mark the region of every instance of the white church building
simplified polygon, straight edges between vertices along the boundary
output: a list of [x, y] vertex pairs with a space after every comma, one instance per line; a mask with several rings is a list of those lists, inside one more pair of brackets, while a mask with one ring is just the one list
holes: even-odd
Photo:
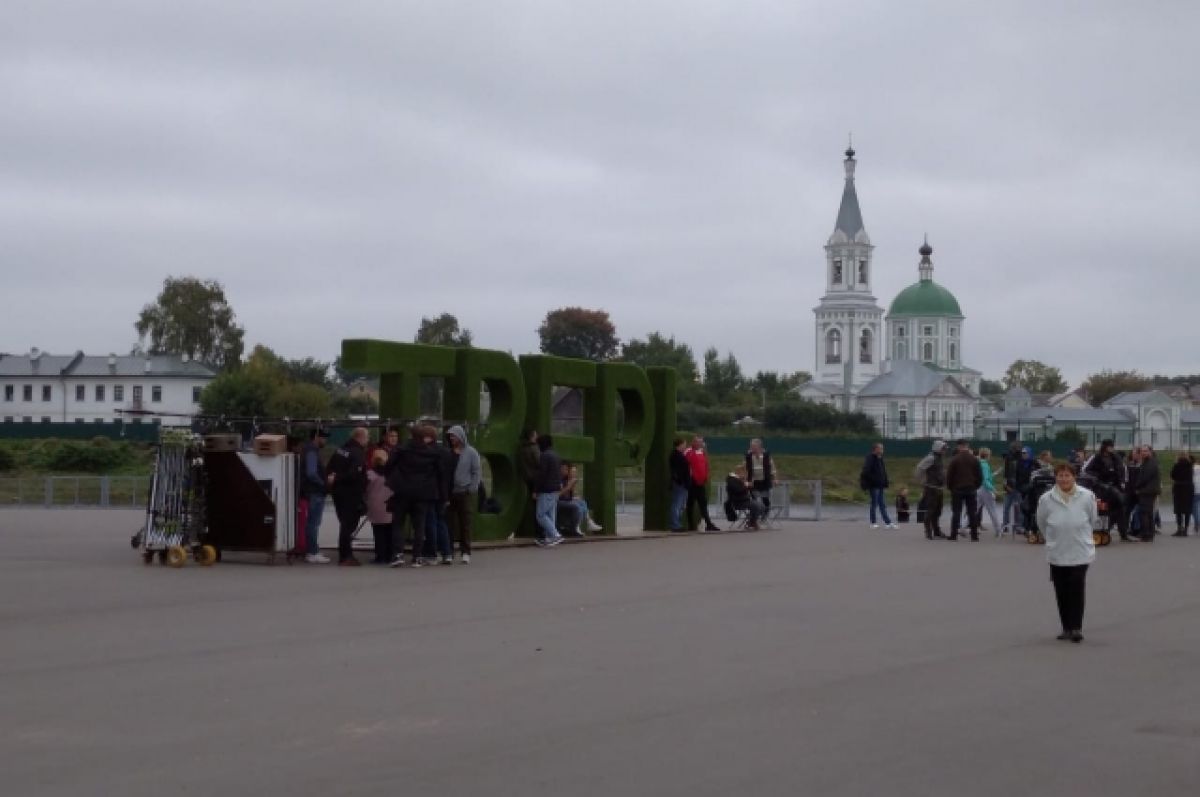
[[884, 437], [899, 438], [972, 436], [979, 402], [980, 372], [963, 365], [963, 313], [953, 293], [933, 280], [932, 248], [927, 239], [919, 249], [918, 280], [893, 298], [886, 315], [872, 292], [873, 248], [865, 228], [855, 186], [855, 152], [851, 147], [845, 151], [845, 183], [833, 233], [825, 244], [825, 293], [814, 310], [815, 322], [813, 380], [797, 389], [800, 396], [848, 411], [859, 411], [871, 417]]

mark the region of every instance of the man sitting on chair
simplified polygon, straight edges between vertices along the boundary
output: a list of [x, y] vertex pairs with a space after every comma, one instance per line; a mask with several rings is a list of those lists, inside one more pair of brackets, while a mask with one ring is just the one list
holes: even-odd
[[746, 469], [744, 465], [739, 465], [734, 472], [730, 473], [726, 480], [726, 499], [725, 506], [727, 516], [735, 516], [737, 511], [749, 511], [746, 529], [757, 530], [759, 518], [765, 513], [765, 509], [761, 501], [754, 497], [751, 491], [751, 484], [746, 477]]

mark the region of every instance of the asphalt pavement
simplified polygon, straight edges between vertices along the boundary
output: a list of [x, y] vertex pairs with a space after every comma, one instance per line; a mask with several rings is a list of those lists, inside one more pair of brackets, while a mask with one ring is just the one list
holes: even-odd
[[1200, 788], [1200, 538], [1103, 548], [1090, 574], [1084, 644], [1061, 643], [1043, 548], [1004, 541], [926, 542], [915, 525], [900, 531], [872, 530], [862, 523], [786, 523], [773, 531], [480, 551], [471, 565], [410, 570], [267, 564], [258, 556], [229, 557], [214, 568], [145, 566], [127, 542], [141, 515], [124, 511], [0, 510], [0, 794], [11, 795], [576, 795], [1187, 795]]

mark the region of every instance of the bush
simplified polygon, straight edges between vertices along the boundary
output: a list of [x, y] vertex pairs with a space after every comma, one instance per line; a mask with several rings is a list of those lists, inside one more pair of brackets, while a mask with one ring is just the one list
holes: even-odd
[[91, 442], [71, 441], [61, 441], [57, 445], [46, 448], [42, 457], [46, 468], [51, 471], [72, 472], [105, 473], [117, 470], [133, 461], [133, 454], [128, 443], [115, 443], [106, 439], [99, 439]]
[[0, 472], [9, 471], [15, 467], [15, 461], [13, 456], [10, 451], [5, 448], [0, 448]]

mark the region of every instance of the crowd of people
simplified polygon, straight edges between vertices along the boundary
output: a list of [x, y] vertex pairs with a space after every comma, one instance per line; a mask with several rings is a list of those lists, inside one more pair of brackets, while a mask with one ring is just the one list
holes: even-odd
[[[368, 428], [355, 427], [348, 440], [325, 460], [322, 451], [329, 437], [326, 429], [314, 429], [300, 451], [297, 479], [305, 561], [321, 565], [332, 561], [321, 552], [319, 534], [327, 501], [332, 499], [339, 526], [337, 564], [345, 566], [361, 565], [353, 550], [354, 539], [364, 520], [370, 524], [374, 540], [372, 564], [415, 567], [453, 564], [456, 545], [460, 564], [470, 564], [474, 513], [500, 511], [494, 500], [487, 499], [483, 482], [482, 461], [461, 426], [450, 426], [443, 435], [431, 424], [417, 424], [408, 429], [408, 440], [401, 443], [401, 428], [390, 427], [372, 444]], [[591, 517], [586, 500], [580, 495], [578, 466], [557, 456], [551, 435], [531, 430], [522, 434], [519, 462], [532, 499], [538, 546], [553, 547], [567, 537], [604, 531]]]
[[[977, 541], [986, 517], [996, 537], [1008, 534], [1025, 535], [1037, 531], [1036, 514], [1039, 500], [1055, 485], [1055, 464], [1050, 450], [1034, 455], [1033, 449], [1018, 442], [1012, 443], [999, 469], [993, 467], [993, 454], [987, 447], [972, 450], [967, 440], [958, 440], [951, 452], [944, 440], [935, 440], [928, 454], [918, 463], [913, 479], [922, 487], [916, 514], [927, 539], [957, 540], [964, 527], [972, 540]], [[1161, 517], [1156, 505], [1163, 490], [1157, 457], [1150, 445], [1135, 446], [1127, 456], [1116, 450], [1112, 440], [1104, 440], [1093, 456], [1082, 450], [1073, 451], [1065, 464], [1079, 483], [1099, 499], [1102, 514], [1125, 542], [1151, 542], [1161, 530]], [[1192, 530], [1200, 535], [1200, 470], [1194, 456], [1181, 453], [1170, 470], [1176, 537], [1185, 537]], [[889, 483], [882, 445], [876, 443], [866, 457], [860, 476], [860, 486], [870, 497], [869, 520], [871, 527], [898, 528], [889, 516], [885, 495]], [[898, 523], [908, 523], [911, 510], [906, 487], [897, 492], [895, 503]], [[949, 534], [943, 533], [942, 520], [947, 494], [950, 502]], [[1003, 488], [1003, 504], [997, 503]]]

